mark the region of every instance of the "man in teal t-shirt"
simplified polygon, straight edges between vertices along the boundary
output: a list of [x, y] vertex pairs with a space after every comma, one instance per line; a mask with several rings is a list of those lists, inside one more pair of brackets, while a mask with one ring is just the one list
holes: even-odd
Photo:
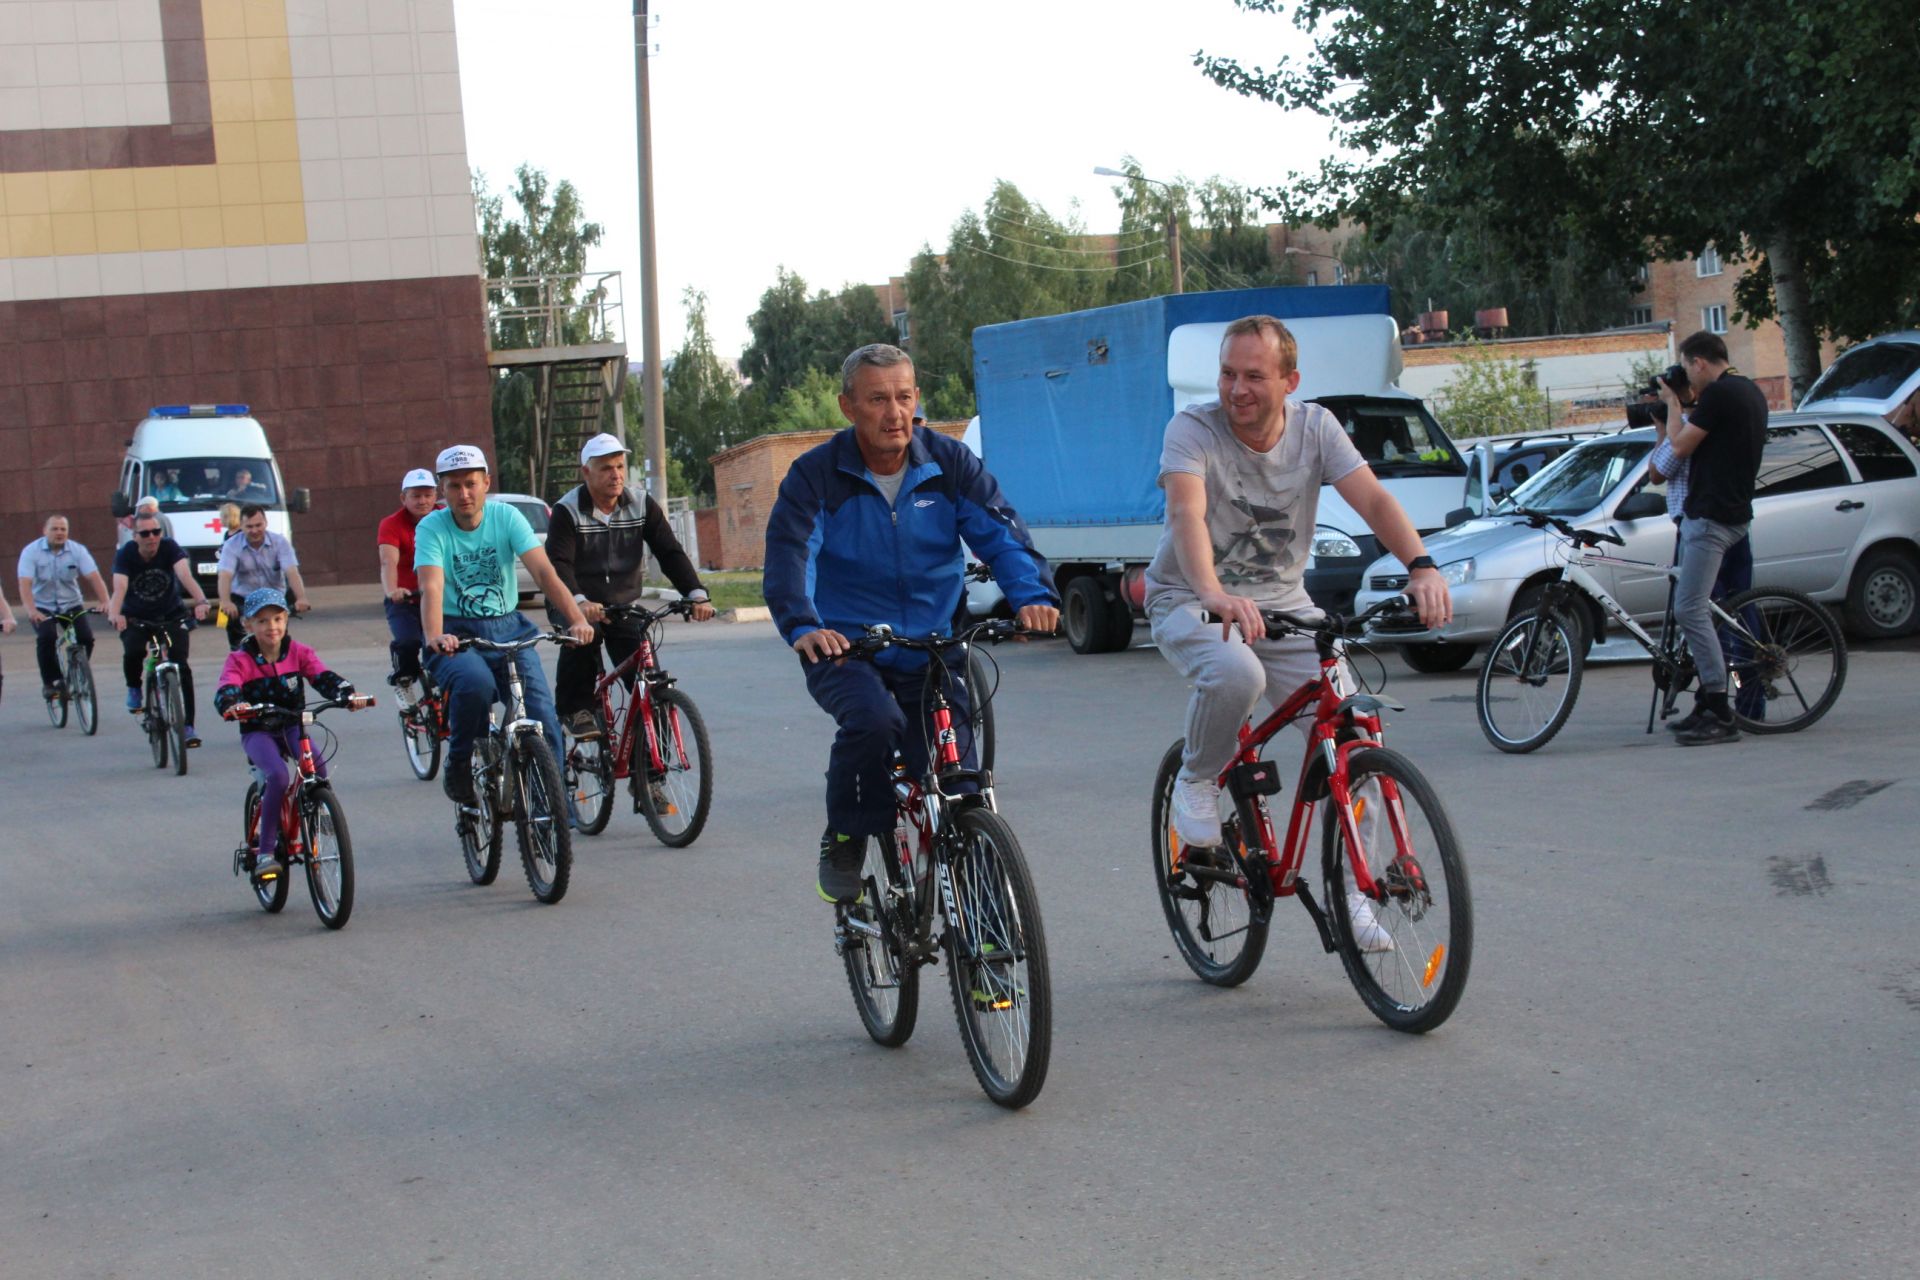
[[[557, 576], [526, 518], [508, 504], [485, 501], [491, 478], [484, 454], [474, 446], [453, 446], [440, 453], [435, 466], [446, 507], [423, 518], [415, 529], [415, 568], [421, 596], [421, 618], [431, 673], [448, 698], [449, 745], [443, 772], [444, 791], [459, 805], [474, 804], [470, 759], [475, 743], [485, 731], [489, 706], [507, 695], [507, 655], [462, 648], [462, 639], [481, 638], [501, 644], [537, 635], [537, 628], [517, 610], [516, 560], [523, 560], [552, 608], [563, 616], [575, 641], [587, 642], [594, 632]], [[536, 654], [520, 663], [527, 716], [540, 723], [556, 756], [561, 749], [561, 734], [548, 682]]]

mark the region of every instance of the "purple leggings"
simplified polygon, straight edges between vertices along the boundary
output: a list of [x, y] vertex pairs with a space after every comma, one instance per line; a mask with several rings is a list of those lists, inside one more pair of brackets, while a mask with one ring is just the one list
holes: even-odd
[[[299, 750], [299, 729], [293, 725], [277, 730], [249, 732], [242, 735], [243, 748], [256, 774], [262, 781], [262, 800], [256, 852], [257, 860], [263, 861], [272, 858], [277, 847], [280, 808], [291, 778], [289, 762], [297, 758]], [[315, 770], [318, 777], [326, 777], [326, 765], [315, 752]]]

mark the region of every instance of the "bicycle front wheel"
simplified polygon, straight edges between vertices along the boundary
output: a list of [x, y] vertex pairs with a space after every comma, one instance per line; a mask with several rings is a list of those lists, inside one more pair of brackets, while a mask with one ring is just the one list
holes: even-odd
[[44, 699], [46, 713], [52, 726], [57, 729], [64, 728], [68, 721], [69, 715], [67, 690], [63, 689]]
[[1781, 588], [1754, 587], [1723, 603], [1722, 607], [1738, 625], [1720, 628], [1729, 671], [1729, 700], [1741, 730], [1762, 734], [1793, 732], [1810, 726], [1830, 710], [1845, 683], [1848, 652], [1839, 626], [1825, 608], [1799, 592]]
[[98, 700], [89, 662], [83, 651], [75, 651], [67, 678], [66, 700], [76, 713], [83, 735], [94, 736], [98, 729]]
[[564, 777], [570, 809], [583, 835], [598, 835], [607, 827], [612, 810], [614, 795], [614, 764], [607, 743], [607, 731], [604, 725], [599, 739], [577, 740], [563, 727], [565, 769]]
[[977, 645], [969, 645], [966, 663], [966, 678], [977, 757], [977, 768], [990, 772], [995, 762], [995, 726], [993, 700], [996, 691], [997, 676], [990, 672], [987, 660]]
[[1040, 1093], [1050, 1061], [1051, 1005], [1049, 966], [1036, 895], [1026, 861], [1010, 826], [994, 811], [977, 807], [959, 810], [953, 817], [947, 866], [958, 924], [946, 932], [947, 970], [961, 1036], [978, 1082], [991, 1100], [1011, 1110], [1026, 1106]]
[[637, 736], [634, 766], [643, 815], [654, 835], [666, 846], [676, 848], [688, 846], [701, 834], [709, 814], [712, 796], [711, 746], [704, 721], [692, 700], [676, 688], [656, 689], [651, 700], [654, 735], [664, 770], [654, 775]]
[[[250, 785], [243, 804], [243, 847], [249, 851], [242, 864], [244, 870], [250, 875], [254, 862], [254, 852], [257, 848], [259, 812], [262, 799], [262, 787], [256, 780]], [[270, 913], [277, 913], [283, 909], [288, 898], [288, 877], [283, 874], [264, 884], [252, 884], [253, 891], [261, 908]]]
[[306, 876], [312, 902], [319, 919], [329, 929], [338, 930], [348, 922], [354, 903], [355, 878], [351, 841], [343, 810], [330, 787], [322, 785], [312, 788], [304, 805], [303, 823], [306, 846]]
[[169, 670], [162, 673], [161, 682], [166, 723], [165, 730], [176, 776], [183, 776], [189, 771], [185, 735], [186, 727], [183, 696], [178, 670]]
[[423, 781], [432, 781], [440, 767], [442, 746], [431, 704], [423, 697], [410, 702], [396, 698], [396, 711], [404, 749], [411, 770], [416, 778]]
[[918, 838], [911, 824], [901, 823], [891, 835], [870, 838], [862, 874], [864, 890], [861, 901], [844, 908], [842, 954], [856, 1008], [872, 1040], [886, 1047], [898, 1047], [910, 1038], [916, 1026], [919, 996], [919, 966], [905, 958], [902, 942], [916, 926], [914, 883], [901, 862], [908, 841]]
[[500, 871], [504, 834], [502, 817], [498, 807], [494, 780], [485, 762], [486, 748], [475, 749], [470, 761], [478, 814], [461, 813], [456, 823], [465, 864], [473, 883], [484, 886], [492, 884]]
[[1154, 784], [1152, 808], [1152, 851], [1155, 883], [1168, 925], [1183, 959], [1201, 980], [1223, 987], [1239, 986], [1253, 974], [1261, 961], [1268, 936], [1269, 921], [1256, 911], [1246, 886], [1241, 883], [1226, 848], [1194, 849], [1184, 846], [1172, 824], [1172, 792], [1182, 764], [1184, 741], [1176, 741], [1163, 756]]
[[510, 765], [513, 781], [513, 800], [516, 835], [528, 884], [535, 898], [544, 903], [558, 903], [568, 890], [572, 859], [571, 836], [560, 774], [551, 747], [543, 737], [529, 733], [516, 744]]
[[[1351, 816], [1360, 847], [1355, 848], [1333, 797], [1325, 805], [1322, 872], [1337, 949], [1351, 980], [1366, 1006], [1390, 1028], [1417, 1034], [1442, 1024], [1458, 1005], [1466, 983], [1472, 955], [1473, 925], [1466, 869], [1453, 829], [1434, 788], [1408, 759], [1383, 747], [1354, 751], [1349, 760]], [[1355, 891], [1354, 864], [1366, 865], [1380, 896], [1371, 900]]]
[[1509, 753], [1528, 753], [1546, 744], [1558, 733], [1569, 717], [1579, 693], [1584, 661], [1578, 628], [1563, 614], [1557, 611], [1545, 615], [1530, 613], [1514, 619], [1492, 646], [1480, 671], [1476, 702], [1482, 732], [1497, 749]]

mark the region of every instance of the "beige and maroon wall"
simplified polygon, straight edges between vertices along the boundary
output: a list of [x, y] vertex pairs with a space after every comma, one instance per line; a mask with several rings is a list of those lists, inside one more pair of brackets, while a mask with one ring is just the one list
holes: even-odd
[[114, 539], [107, 502], [130, 429], [156, 403], [247, 402], [266, 428], [288, 484], [313, 490], [313, 512], [294, 518], [295, 537], [310, 583], [374, 579], [373, 526], [397, 503], [400, 476], [455, 440], [492, 447], [479, 257], [467, 161], [451, 0], [0, 0], [0, 552], [9, 560], [54, 509], [70, 514], [96, 554], [110, 553]]

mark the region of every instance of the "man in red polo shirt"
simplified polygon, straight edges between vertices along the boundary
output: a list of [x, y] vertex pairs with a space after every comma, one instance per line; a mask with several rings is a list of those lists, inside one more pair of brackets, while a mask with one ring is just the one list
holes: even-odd
[[420, 680], [423, 636], [418, 605], [418, 583], [414, 566], [416, 525], [436, 506], [437, 488], [433, 474], [425, 469], [413, 469], [402, 479], [402, 507], [379, 522], [377, 539], [386, 614], [392, 638], [390, 645], [393, 672], [388, 682], [398, 687]]

